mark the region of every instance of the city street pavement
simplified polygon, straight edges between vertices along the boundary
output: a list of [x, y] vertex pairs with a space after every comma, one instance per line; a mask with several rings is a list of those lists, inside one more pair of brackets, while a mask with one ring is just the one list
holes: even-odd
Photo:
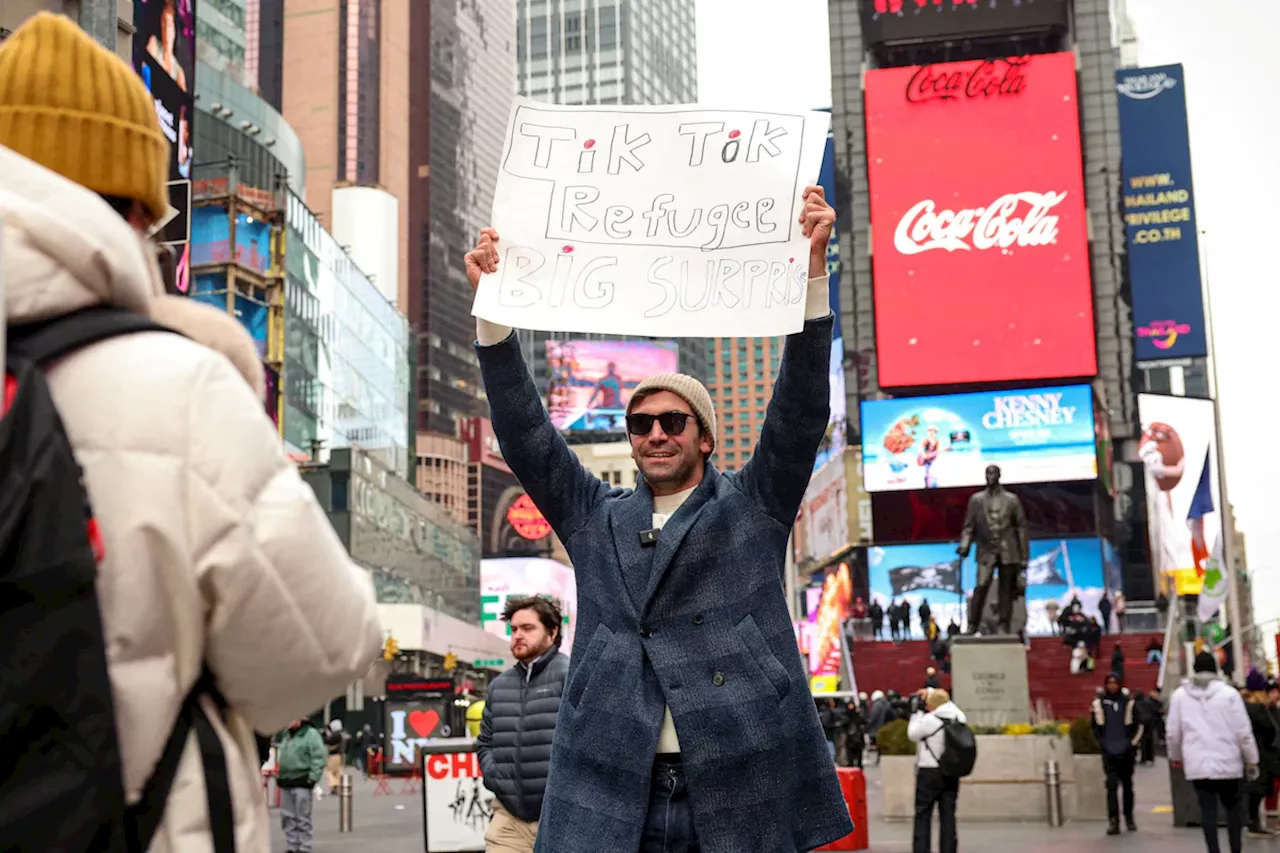
[[[1105, 836], [1105, 824], [1096, 822], [1070, 823], [1055, 830], [1042, 823], [966, 823], [963, 818], [964, 800], [962, 792], [960, 802], [960, 847], [969, 850], [1017, 849], [1021, 853], [1079, 853], [1083, 850], [1130, 853], [1197, 853], [1205, 849], [1201, 830], [1172, 827], [1167, 769], [1162, 762], [1151, 768], [1139, 768], [1135, 777], [1138, 807], [1136, 816], [1141, 832], [1113, 838]], [[312, 853], [423, 853], [423, 844], [420, 794], [399, 794], [401, 782], [391, 782], [392, 796], [372, 796], [376, 784], [354, 777], [354, 832], [339, 835], [337, 797], [329, 795], [315, 805], [316, 838]], [[887, 823], [876, 816], [880, 799], [879, 774], [874, 767], [868, 769], [871, 850], [875, 853], [909, 853], [911, 829], [907, 823]], [[271, 810], [273, 853], [286, 853], [278, 810]], [[1278, 849], [1266, 840], [1246, 839], [1246, 847], [1260, 851]], [[1221, 843], [1226, 846], [1225, 829]], [[935, 828], [934, 849], [938, 846]]]

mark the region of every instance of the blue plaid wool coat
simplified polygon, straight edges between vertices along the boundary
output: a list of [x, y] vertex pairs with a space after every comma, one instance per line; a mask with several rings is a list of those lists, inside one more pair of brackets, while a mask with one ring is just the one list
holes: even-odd
[[852, 829], [794, 637], [783, 586], [784, 552], [829, 417], [828, 374], [833, 318], [829, 315], [789, 337], [767, 420], [753, 458], [738, 473], [722, 474], [709, 465], [701, 484], [663, 527], [657, 546], [641, 547], [639, 535], [652, 526], [653, 495], [642, 480], [635, 490], [611, 488], [587, 472], [550, 423], [514, 337], [478, 351], [494, 427], [505, 459], [565, 545], [576, 571], [578, 596], [575, 642], [557, 724], [536, 849], [539, 853], [634, 853], [639, 849], [664, 704], [670, 706], [679, 738], [695, 828], [704, 853], [799, 853], [843, 837]]

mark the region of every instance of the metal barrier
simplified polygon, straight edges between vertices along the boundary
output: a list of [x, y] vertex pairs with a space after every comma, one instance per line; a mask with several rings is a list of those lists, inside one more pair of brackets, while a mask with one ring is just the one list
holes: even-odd
[[1058, 762], [1054, 759], [1048, 759], [1045, 765], [1045, 776], [1044, 781], [1046, 793], [1046, 810], [1049, 827], [1062, 827], [1064, 820], [1060, 771]]
[[339, 833], [351, 833], [353, 829], [353, 799], [352, 780], [349, 774], [343, 773], [340, 778], [339, 793]]

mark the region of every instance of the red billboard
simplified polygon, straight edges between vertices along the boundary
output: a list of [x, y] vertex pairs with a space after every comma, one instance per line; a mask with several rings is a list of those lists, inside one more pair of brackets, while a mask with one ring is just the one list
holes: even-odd
[[1074, 53], [1063, 53], [874, 70], [866, 73], [867, 146], [879, 385], [889, 388], [1093, 376], [1097, 370]]

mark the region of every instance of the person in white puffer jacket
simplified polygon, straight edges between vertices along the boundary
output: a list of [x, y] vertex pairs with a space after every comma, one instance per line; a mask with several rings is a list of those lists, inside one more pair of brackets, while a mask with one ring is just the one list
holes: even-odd
[[1241, 802], [1244, 778], [1257, 778], [1259, 753], [1245, 706], [1237, 690], [1218, 676], [1216, 661], [1209, 652], [1201, 652], [1195, 657], [1193, 677], [1185, 681], [1172, 697], [1166, 725], [1168, 754], [1171, 766], [1183, 768], [1186, 777], [1195, 788], [1201, 811], [1201, 821], [1209, 853], [1219, 853], [1217, 810], [1220, 803], [1226, 814], [1231, 853], [1241, 853], [1243, 831]]
[[[226, 835], [238, 853], [271, 853], [271, 835], [254, 732], [272, 732], [322, 706], [368, 670], [382, 643], [372, 577], [352, 561], [310, 488], [284, 453], [279, 433], [266, 412], [254, 342], [226, 315], [165, 300], [150, 235], [167, 214], [169, 152], [151, 94], [133, 70], [64, 17], [40, 12], [0, 43], [0, 295], [7, 332], [93, 308], [112, 308], [161, 321], [186, 334], [148, 331], [99, 340], [44, 366], [44, 378], [75, 455], [102, 539], [95, 587], [101, 612], [115, 730], [120, 756], [121, 807], [141, 802], [193, 687], [206, 666], [226, 706], [199, 699], [225, 766], [225, 784], [209, 785], [202, 758], [206, 737], [179, 731], [177, 769], [147, 853], [206, 853], [227, 848]], [[21, 844], [23, 805], [44, 792], [10, 791], [0, 843], [5, 850], [55, 849]], [[231, 814], [211, 814], [209, 789], [226, 788]], [[62, 721], [29, 722], [31, 733]]]

